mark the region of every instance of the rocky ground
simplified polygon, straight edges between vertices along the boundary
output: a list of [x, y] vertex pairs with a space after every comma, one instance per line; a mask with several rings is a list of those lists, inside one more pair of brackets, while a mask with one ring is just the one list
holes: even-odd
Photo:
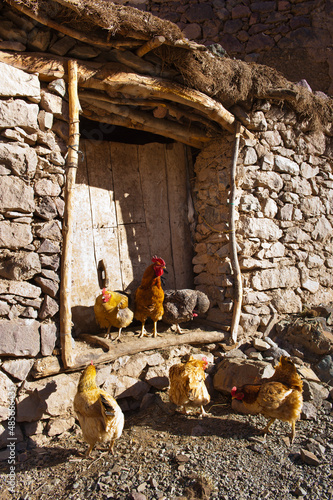
[[78, 427], [55, 438], [42, 447], [22, 449], [16, 467], [16, 488], [13, 496], [7, 491], [8, 465], [4, 460], [1, 466], [1, 488], [0, 499], [105, 499], [133, 500], [228, 499], [289, 499], [300, 498], [325, 500], [333, 498], [333, 426], [331, 404], [323, 402], [315, 420], [302, 420], [297, 423], [297, 434], [294, 444], [288, 446], [289, 425], [279, 422], [273, 423], [273, 430], [264, 443], [257, 430], [265, 424], [264, 417], [236, 414], [231, 408], [230, 397], [218, 395], [208, 407], [210, 417], [201, 419], [194, 415], [181, 415], [170, 406], [166, 392], [157, 392], [148, 408], [125, 415], [126, 421], [123, 434], [117, 443], [115, 457], [99, 449], [93, 450], [92, 459], [82, 459], [79, 454], [87, 449]]

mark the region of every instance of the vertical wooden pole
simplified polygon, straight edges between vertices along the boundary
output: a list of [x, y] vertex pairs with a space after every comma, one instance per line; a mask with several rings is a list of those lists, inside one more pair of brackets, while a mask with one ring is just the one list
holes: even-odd
[[229, 217], [230, 239], [230, 245], [231, 263], [234, 275], [234, 296], [233, 313], [231, 329], [231, 338], [234, 343], [237, 341], [237, 335], [241, 311], [242, 299], [242, 293], [243, 295], [241, 275], [237, 253], [237, 246], [235, 228], [235, 208], [236, 188], [236, 184], [235, 180], [240, 138], [241, 125], [238, 121], [236, 125], [234, 151], [230, 179], [230, 210]]
[[60, 333], [62, 360], [65, 368], [74, 366], [73, 345], [73, 340], [71, 334], [72, 323], [71, 302], [71, 279], [73, 232], [74, 191], [75, 187], [76, 173], [78, 165], [79, 135], [79, 106], [77, 82], [77, 62], [73, 60], [68, 60], [68, 69], [69, 81], [68, 85], [69, 99], [69, 135], [67, 165], [67, 172], [65, 190], [65, 206], [63, 224], [63, 244], [61, 268], [60, 307]]

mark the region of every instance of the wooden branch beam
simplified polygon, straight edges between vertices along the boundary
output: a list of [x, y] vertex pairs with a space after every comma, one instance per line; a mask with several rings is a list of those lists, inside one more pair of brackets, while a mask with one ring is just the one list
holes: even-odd
[[[81, 86], [84, 88], [91, 88], [116, 92], [121, 92], [135, 97], [144, 98], [158, 98], [186, 105], [204, 113], [207, 118], [218, 123], [222, 127], [233, 133], [235, 132], [236, 122], [235, 117], [218, 102], [199, 91], [187, 88], [175, 83], [156, 78], [130, 73], [118, 73], [111, 74], [101, 81], [96, 81], [95, 78], [85, 81]], [[240, 134], [253, 140], [255, 136], [249, 131], [245, 127], [241, 126]]]
[[92, 359], [95, 365], [103, 364], [111, 362], [122, 356], [129, 356], [138, 353], [153, 350], [162, 349], [173, 346], [188, 344], [193, 345], [221, 342], [225, 339], [226, 333], [219, 331], [214, 331], [208, 332], [203, 331], [186, 333], [180, 335], [166, 334], [162, 337], [152, 338], [137, 338], [132, 341], [116, 344], [110, 341], [110, 351], [96, 356], [92, 349], [89, 360], [87, 362], [87, 353], [76, 357], [75, 361], [75, 365], [66, 369], [62, 369], [59, 360], [54, 356], [37, 359], [33, 367], [32, 373], [34, 378], [40, 378], [50, 376], [64, 371], [67, 372], [82, 370]]
[[[196, 110], [205, 115], [207, 119], [211, 120], [234, 134], [236, 127], [236, 118], [218, 102], [201, 92], [193, 89], [186, 88], [180, 85], [163, 79], [140, 75], [127, 71], [125, 67], [119, 64], [111, 63], [105, 65], [93, 63], [78, 62], [78, 71], [80, 75], [79, 87], [109, 92], [119, 92], [135, 98], [146, 99], [160, 99], [185, 105]], [[1, 61], [32, 73], [38, 73], [49, 81], [53, 71], [53, 63], [57, 64], [54, 78], [59, 78], [62, 64], [63, 78], [66, 73], [67, 58], [63, 58], [38, 55], [14, 54], [0, 52]], [[254, 135], [241, 124], [240, 133], [247, 138], [254, 139]]]
[[236, 188], [236, 172], [238, 155], [240, 138], [240, 130], [241, 126], [239, 122], [237, 122], [236, 129], [234, 150], [230, 178], [230, 208], [229, 217], [230, 241], [231, 265], [233, 270], [234, 280], [234, 296], [233, 313], [231, 329], [231, 338], [234, 344], [236, 343], [239, 323], [241, 313], [242, 297], [242, 283], [240, 267], [238, 261], [236, 236], [235, 227], [235, 210]]
[[136, 108], [141, 107], [147, 107], [154, 108], [158, 107], [164, 109], [166, 115], [168, 111], [171, 116], [179, 120], [183, 117], [187, 119], [190, 123], [195, 121], [200, 123], [205, 126], [208, 130], [210, 129], [216, 133], [221, 133], [221, 127], [209, 120], [202, 114], [193, 113], [192, 110], [189, 111], [183, 107], [171, 104], [167, 101], [163, 101], [162, 99], [135, 99], [109, 97], [107, 94], [87, 91], [80, 91], [79, 96], [81, 100], [89, 100], [95, 103], [98, 101], [121, 106], [131, 106]]
[[297, 100], [298, 94], [295, 90], [289, 89], [283, 89], [279, 88], [281, 89], [268, 89], [264, 94], [260, 95], [260, 98], [265, 99], [274, 99], [293, 102]]
[[159, 47], [163, 44], [164, 44], [166, 40], [164, 36], [156, 36], [147, 42], [136, 50], [136, 55], [140, 57], [142, 57], [149, 52]]
[[[176, 122], [172, 122], [168, 120], [153, 119], [148, 116], [149, 115], [140, 117], [138, 111], [134, 119], [132, 113], [122, 116], [116, 112], [116, 109], [121, 107], [114, 107], [115, 113], [108, 112], [107, 114], [101, 115], [100, 109], [96, 106], [89, 105], [85, 106], [84, 114], [88, 118], [95, 121], [102, 122], [125, 127], [137, 130], [142, 130], [169, 138], [200, 149], [212, 139], [203, 134], [203, 130], [192, 127], [188, 129]], [[85, 111], [92, 111], [92, 114]]]
[[72, 254], [73, 224], [74, 200], [74, 193], [76, 174], [78, 163], [79, 137], [79, 105], [77, 84], [78, 80], [77, 75], [77, 65], [76, 61], [69, 61], [68, 65], [69, 81], [68, 89], [69, 95], [69, 137], [67, 163], [67, 170], [65, 190], [65, 206], [63, 224], [63, 244], [61, 268], [60, 303], [60, 335], [62, 355], [62, 359], [65, 369], [73, 366], [72, 338], [71, 333], [72, 322], [71, 305], [71, 276]]
[[[68, 62], [70, 58], [55, 56], [43, 53], [13, 53], [0, 50], [0, 61], [20, 69], [29, 73], [37, 73], [40, 80], [49, 82], [55, 79], [62, 78], [68, 81]], [[78, 73], [81, 81], [87, 79], [93, 78], [97, 74], [104, 68], [109, 66], [104, 64], [95, 62], [83, 62], [77, 61]], [[125, 71], [125, 67], [119, 64], [113, 63], [112, 67], [121, 71]]]
[[101, 48], [120, 47], [136, 47], [143, 43], [139, 40], [126, 40], [122, 41], [118, 40], [110, 41], [106, 40], [102, 40], [94, 34], [90, 34], [88, 37], [83, 33], [77, 31], [63, 24], [60, 24], [53, 20], [39, 13], [38, 14], [34, 12], [15, 0], [6, 0], [8, 4], [9, 4], [14, 8], [25, 15], [46, 26], [85, 43], [92, 44]]

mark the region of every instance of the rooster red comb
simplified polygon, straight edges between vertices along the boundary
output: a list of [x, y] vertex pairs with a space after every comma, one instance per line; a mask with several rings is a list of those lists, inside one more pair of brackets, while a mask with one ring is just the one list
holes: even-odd
[[160, 258], [155, 255], [155, 256], [152, 257], [152, 262], [155, 263], [156, 263], [161, 266], [166, 266], [166, 265], [165, 261], [161, 258]]

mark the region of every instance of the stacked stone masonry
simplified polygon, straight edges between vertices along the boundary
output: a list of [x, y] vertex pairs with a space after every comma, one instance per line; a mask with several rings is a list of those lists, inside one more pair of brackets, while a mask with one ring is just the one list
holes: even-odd
[[0, 353], [3, 356], [24, 357], [26, 361], [18, 360], [2, 367], [18, 380], [25, 380], [31, 366], [31, 359], [40, 353], [45, 356], [52, 354], [57, 338], [57, 315], [59, 308], [58, 292], [60, 280], [59, 273], [62, 234], [61, 229], [64, 206], [62, 191], [65, 179], [65, 163], [66, 143], [51, 130], [57, 124], [56, 111], [59, 98], [64, 108], [68, 104], [54, 92], [40, 86], [38, 77], [1, 63], [0, 100], [0, 173], [1, 177], [0, 200]]
[[223, 51], [219, 45], [232, 57], [250, 62], [255, 62], [273, 67], [282, 72], [287, 79], [295, 82], [305, 79], [314, 90], [333, 94], [333, 55], [332, 48], [333, 36], [332, 3], [327, 0], [312, 1], [292, 0], [266, 0], [262, 1], [240, 0], [166, 0], [117, 0], [113, 3], [132, 6], [150, 12], [160, 18], [169, 20], [177, 24], [189, 39], [205, 45], [211, 45], [215, 53], [223, 55]]
[[[333, 300], [333, 198], [332, 139], [320, 132], [307, 132], [305, 123], [288, 108], [262, 101], [256, 103], [250, 117], [256, 139], [244, 141], [238, 160], [237, 185], [237, 239], [244, 291], [242, 308], [241, 325], [246, 334], [264, 330], [274, 314], [300, 313], [305, 305], [331, 304]], [[199, 153], [195, 166], [196, 174], [195, 189], [197, 200], [196, 205], [199, 216], [196, 235], [195, 256], [193, 260], [196, 285], [210, 296], [213, 302], [207, 319], [227, 325], [231, 323], [233, 288], [233, 279], [229, 256], [228, 214], [230, 209], [228, 198], [230, 168], [233, 151], [233, 142], [230, 136], [226, 140], [213, 143]]]

